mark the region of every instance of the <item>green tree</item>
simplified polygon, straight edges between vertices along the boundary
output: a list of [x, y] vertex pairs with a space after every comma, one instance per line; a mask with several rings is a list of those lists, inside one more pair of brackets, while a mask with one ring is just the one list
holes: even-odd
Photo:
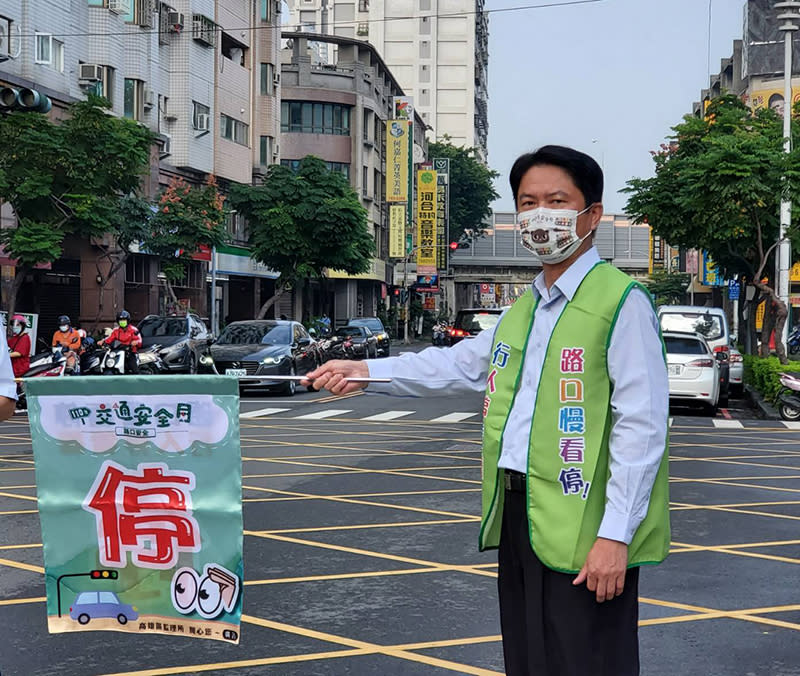
[[269, 168], [264, 184], [256, 186], [233, 185], [230, 192], [230, 204], [248, 220], [253, 258], [279, 273], [275, 294], [262, 305], [258, 317], [263, 318], [271, 306], [296, 283], [313, 276], [321, 277], [325, 268], [340, 270], [352, 275], [368, 271], [375, 249], [374, 240], [367, 227], [367, 213], [355, 192], [341, 173], [329, 171], [324, 161], [312, 156], [302, 159], [296, 173], [287, 167], [276, 165]]
[[[689, 115], [675, 128], [670, 142], [654, 153], [655, 176], [630, 180], [625, 190], [630, 196], [626, 209], [637, 224], [648, 220], [654, 231], [672, 245], [707, 250], [728, 278], [737, 274], [756, 287], [776, 310], [775, 321], [776, 335], [780, 336], [789, 310], [778, 298], [774, 286], [762, 278], [771, 273], [779, 230], [779, 207], [782, 194], [786, 194], [797, 205], [800, 191], [798, 151], [783, 153], [782, 122], [770, 109], [751, 110], [737, 97], [725, 95], [712, 101], [703, 120]], [[776, 346], [780, 359], [786, 360], [785, 348], [778, 339]], [[796, 247], [798, 236], [794, 229], [790, 235]], [[794, 223], [800, 213], [795, 209]], [[748, 320], [756, 314], [750, 311]]]
[[687, 287], [690, 281], [690, 275], [683, 273], [668, 272], [664, 270], [654, 270], [649, 281], [645, 282], [646, 287], [654, 297], [657, 305], [679, 304], [685, 296]]
[[444, 136], [442, 141], [429, 143], [427, 155], [431, 158], [450, 158], [449, 199], [450, 231], [449, 237], [452, 242], [477, 237], [484, 233], [484, 220], [491, 215], [491, 203], [500, 196], [494, 189], [493, 182], [500, 174], [485, 165], [481, 160], [476, 148], [457, 147], [452, 144], [448, 136]]
[[146, 128], [130, 120], [109, 115], [107, 101], [94, 97], [71, 105], [68, 117], [57, 125], [42, 114], [15, 112], [0, 115], [0, 199], [12, 206], [17, 218], [17, 227], [0, 230], [0, 241], [7, 255], [17, 261], [14, 280], [3, 288], [3, 302], [9, 313], [13, 313], [17, 293], [24, 279], [36, 265], [53, 262], [60, 257], [65, 237], [72, 235], [85, 239], [102, 236], [108, 233], [115, 237], [121, 225], [120, 215], [139, 187], [141, 177], [149, 167], [152, 134]]
[[161, 269], [165, 276], [166, 288], [171, 300], [178, 301], [172, 285], [185, 277], [187, 265], [200, 245], [210, 247], [220, 246], [228, 240], [223, 203], [225, 198], [220, 194], [215, 178], [210, 174], [202, 187], [192, 187], [181, 178], [174, 178], [160, 195], [157, 210], [148, 221], [143, 244], [146, 250], [160, 259]]

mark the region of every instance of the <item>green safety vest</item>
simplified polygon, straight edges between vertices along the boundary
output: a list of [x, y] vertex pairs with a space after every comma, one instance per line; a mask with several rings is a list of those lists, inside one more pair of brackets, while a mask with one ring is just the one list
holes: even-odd
[[[527, 506], [530, 544], [540, 560], [551, 569], [569, 573], [580, 571], [595, 540], [605, 511], [607, 481], [609, 477], [609, 436], [612, 422], [610, 401], [612, 388], [607, 365], [607, 351], [620, 308], [633, 288], [642, 287], [627, 275], [609, 264], [598, 263], [585, 277], [571, 301], [567, 302], [549, 339], [533, 410], [527, 462]], [[519, 388], [538, 303], [530, 289], [505, 314], [495, 330], [484, 405], [482, 507], [482, 522], [479, 541], [480, 550], [499, 547], [504, 495], [502, 476], [498, 464], [504, 431]], [[670, 538], [668, 503], [668, 454], [666, 446], [651, 494], [647, 515], [639, 526], [628, 549], [628, 566], [661, 562], [668, 553]], [[631, 368], [652, 368], [636, 362], [633, 354]], [[663, 411], [664, 420], [653, 423], [667, 425], [668, 410]]]

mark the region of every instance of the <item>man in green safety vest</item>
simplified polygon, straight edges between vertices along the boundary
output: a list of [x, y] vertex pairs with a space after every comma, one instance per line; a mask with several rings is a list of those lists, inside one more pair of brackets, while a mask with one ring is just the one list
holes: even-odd
[[506, 673], [513, 676], [634, 676], [639, 674], [638, 621], [638, 567], [663, 561], [670, 543], [667, 476], [668, 381], [657, 317], [648, 292], [627, 275], [601, 260], [592, 239], [602, 216], [603, 175], [600, 167], [590, 156], [563, 146], [546, 146], [518, 158], [509, 175], [522, 243], [543, 266], [528, 291], [502, 316], [496, 328], [447, 349], [434, 348], [385, 360], [331, 361], [307, 375], [310, 383], [339, 395], [352, 392], [366, 384], [346, 380], [353, 377], [388, 378], [391, 382], [369, 384], [369, 391], [406, 396], [426, 396], [484, 392], [481, 549], [498, 548], [498, 586]]

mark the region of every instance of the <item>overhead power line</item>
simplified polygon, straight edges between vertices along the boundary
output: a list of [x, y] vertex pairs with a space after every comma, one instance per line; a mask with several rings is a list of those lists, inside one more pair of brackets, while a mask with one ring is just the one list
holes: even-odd
[[[496, 14], [581, 5], [596, 4], [606, 0], [564, 0], [566, 1], [484, 10], [464, 11], [442, 14], [421, 14], [386, 17], [376, 19], [339, 21], [328, 23], [332, 27], [355, 27], [362, 24], [379, 23], [412, 20], [423, 18], [435, 19], [467, 17], [477, 14]], [[80, 37], [107, 37], [122, 36], [135, 37], [140, 35], [144, 36], [170, 32], [160, 31], [156, 28], [148, 30], [143, 28], [139, 31], [94, 32], [52, 33], [55, 38]], [[285, 27], [287, 31], [293, 28], [293, 24], [278, 24], [270, 22], [259, 22], [259, 25], [251, 26], [223, 28], [218, 26], [214, 29], [218, 32], [252, 32]], [[18, 33], [16, 37], [34, 37], [36, 34], [26, 34]], [[136, 27], [134, 22], [129, 26]]]

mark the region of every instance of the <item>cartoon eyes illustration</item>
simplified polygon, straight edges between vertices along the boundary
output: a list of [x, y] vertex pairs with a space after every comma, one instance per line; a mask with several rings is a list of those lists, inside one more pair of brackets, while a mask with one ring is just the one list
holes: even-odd
[[177, 571], [175, 575], [171, 586], [173, 606], [181, 613], [188, 613], [192, 611], [197, 596], [198, 586], [198, 580], [197, 575], [193, 569], [189, 568], [182, 568]]
[[207, 617], [213, 617], [219, 614], [219, 609], [222, 601], [220, 585], [210, 577], [205, 577], [201, 582], [198, 595], [198, 612]]
[[233, 612], [239, 593], [239, 578], [223, 567], [216, 564], [206, 564], [202, 578], [194, 569], [187, 567], [177, 570], [173, 577], [171, 585], [171, 595], [174, 608], [182, 614], [189, 614], [195, 611], [204, 618], [209, 619], [216, 617], [224, 611]]

